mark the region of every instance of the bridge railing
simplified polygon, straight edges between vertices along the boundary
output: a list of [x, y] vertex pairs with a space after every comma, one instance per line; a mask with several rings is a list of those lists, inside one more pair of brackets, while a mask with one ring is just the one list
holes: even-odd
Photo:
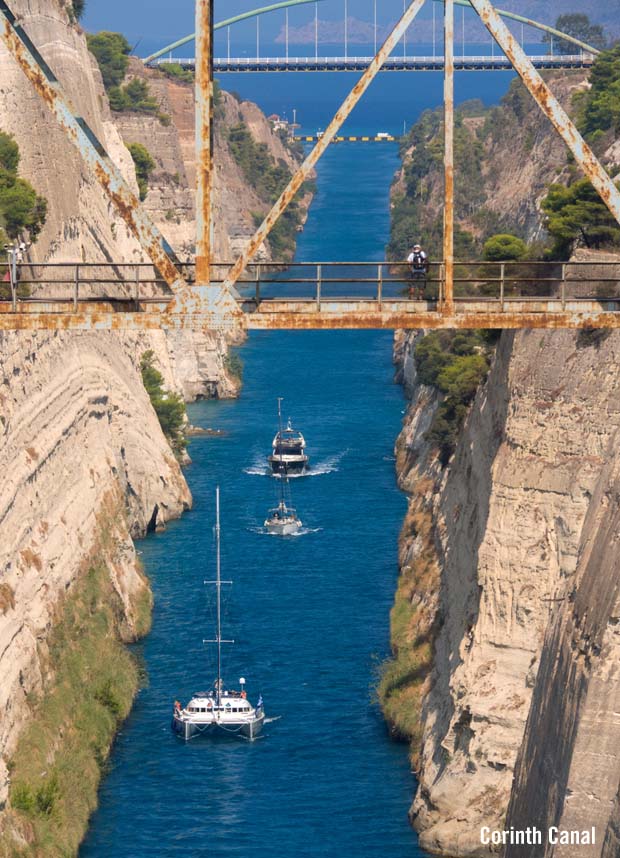
[[[429, 309], [438, 306], [444, 296], [444, 264], [431, 261], [428, 272], [413, 272], [406, 262], [327, 262], [287, 262], [251, 263], [237, 287], [241, 301], [249, 311], [278, 301], [312, 303], [319, 307], [323, 301], [396, 302], [415, 300], [424, 302]], [[503, 309], [513, 301], [557, 300], [563, 306], [567, 301], [620, 300], [620, 259], [603, 261], [545, 262], [533, 261], [507, 262], [468, 261], [455, 263], [454, 296], [456, 303], [471, 300], [496, 303]], [[102, 262], [96, 263], [23, 263], [18, 266], [18, 283], [12, 284], [6, 280], [0, 283], [0, 301], [12, 303], [13, 309], [20, 303], [54, 303], [67, 312], [89, 302], [109, 302], [124, 310], [137, 311], [154, 304], [165, 305], [171, 298], [170, 289], [151, 264]], [[212, 283], [223, 283], [232, 262], [216, 262], [212, 268]], [[181, 266], [184, 275], [191, 284], [195, 279], [194, 265], [189, 263]], [[7, 276], [4, 269], [0, 268], [0, 276]]]

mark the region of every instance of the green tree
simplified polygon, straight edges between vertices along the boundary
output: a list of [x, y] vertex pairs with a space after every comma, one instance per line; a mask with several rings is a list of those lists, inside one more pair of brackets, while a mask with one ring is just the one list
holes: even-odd
[[616, 133], [620, 133], [620, 44], [611, 49], [603, 52], [597, 57], [590, 74], [590, 88], [585, 95], [585, 103], [582, 109], [582, 115], [579, 125], [582, 132], [587, 135], [592, 135], [598, 132], [612, 130]]
[[81, 20], [85, 10], [85, 0], [73, 0], [72, 5], [73, 15], [76, 20]]
[[162, 375], [154, 366], [155, 355], [151, 349], [142, 354], [140, 365], [143, 383], [156, 413], [163, 432], [170, 444], [176, 456], [180, 456], [187, 446], [184, 430], [186, 419], [186, 412], [185, 405], [180, 395], [166, 390], [163, 384], [164, 380]]
[[123, 35], [116, 32], [103, 31], [96, 34], [87, 36], [88, 47], [95, 57], [98, 63], [106, 90], [121, 84], [127, 71], [131, 47]]
[[[556, 29], [581, 41], [595, 48], [602, 49], [607, 46], [607, 40], [602, 26], [592, 23], [587, 15], [580, 13], [561, 14], [557, 19], [555, 25]], [[563, 54], [572, 54], [579, 51], [578, 46], [571, 42], [553, 37], [554, 49]], [[545, 33], [543, 43], [551, 44], [552, 34]]]
[[20, 158], [18, 146], [12, 136], [4, 132], [0, 132], [0, 168], [11, 174], [16, 174], [18, 167]]
[[487, 261], [497, 262], [498, 261], [518, 261], [524, 258], [527, 252], [527, 245], [523, 240], [511, 234], [497, 234], [492, 236], [484, 243], [483, 250], [483, 258]]
[[547, 230], [556, 241], [552, 252], [560, 258], [568, 258], [573, 248], [578, 242], [589, 248], [596, 248], [611, 244], [615, 245], [620, 244], [620, 227], [611, 214], [588, 179], [580, 179], [568, 187], [557, 184], [551, 185], [547, 196], [541, 204], [547, 218]]
[[139, 143], [129, 143], [127, 147], [131, 155], [134, 162], [136, 172], [136, 176], [140, 194], [140, 199], [144, 200], [148, 192], [148, 181], [151, 174], [156, 167], [156, 163], [145, 146]]

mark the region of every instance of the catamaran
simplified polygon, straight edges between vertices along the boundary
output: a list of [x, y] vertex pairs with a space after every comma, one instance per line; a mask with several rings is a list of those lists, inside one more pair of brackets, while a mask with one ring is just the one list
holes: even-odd
[[278, 430], [272, 442], [272, 454], [267, 458], [273, 474], [277, 475], [302, 474], [306, 471], [309, 459], [305, 452], [306, 444], [304, 437], [301, 432], [293, 429], [289, 418], [286, 428], [283, 429], [281, 408], [282, 398], [278, 398]]
[[242, 677], [239, 681], [240, 690], [228, 689], [223, 682], [221, 651], [222, 644], [235, 642], [222, 639], [221, 626], [221, 586], [232, 582], [221, 580], [220, 525], [220, 496], [218, 487], [216, 491], [216, 581], [207, 583], [215, 585], [217, 596], [217, 631], [215, 639], [203, 642], [217, 644], [217, 677], [211, 690], [195, 693], [185, 708], [178, 700], [174, 702], [172, 728], [178, 734], [186, 740], [201, 734], [215, 733], [233, 735], [238, 734], [250, 739], [255, 738], [261, 732], [265, 718], [262, 696], [260, 696], [254, 708], [247, 698], [245, 688], [246, 680]]

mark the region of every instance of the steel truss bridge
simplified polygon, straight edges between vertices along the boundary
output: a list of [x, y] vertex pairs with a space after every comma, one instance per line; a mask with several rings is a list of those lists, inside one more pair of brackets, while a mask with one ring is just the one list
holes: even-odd
[[[615, 218], [620, 224], [620, 191], [585, 142], [503, 19], [507, 17], [533, 24], [530, 20], [497, 10], [490, 0], [434, 0], [443, 11], [444, 135], [444, 203], [443, 262], [432, 267], [425, 284], [411, 284], [402, 266], [384, 262], [273, 264], [267, 269], [254, 262], [267, 238], [378, 73], [386, 66], [427, 0], [406, 0], [402, 15], [253, 236], [233, 264], [215, 263], [211, 247], [213, 195], [214, 0], [196, 0], [196, 33], [189, 38], [196, 42], [195, 81], [196, 125], [196, 254], [192, 265], [182, 265], [91, 129], [64, 96], [61, 83], [27, 34], [27, 20], [17, 20], [6, 0], [0, 0], [0, 39], [75, 147], [139, 242], [149, 263], [142, 267], [91, 260], [68, 266], [17, 265], [16, 251], [11, 251], [10, 280], [0, 297], [0, 330], [55, 329], [197, 328], [222, 330], [266, 328], [421, 328], [620, 327], [619, 279], [615, 264], [580, 269], [574, 265], [513, 269], [507, 264], [461, 263], [454, 260], [454, 136], [455, 6], [464, 6], [476, 13], [566, 145]], [[220, 23], [219, 27], [275, 10], [323, 0], [286, 0]], [[571, 37], [564, 37], [581, 51], [596, 55], [597, 50]], [[537, 25], [562, 38], [565, 34]]]
[[[374, 58], [362, 56], [335, 57], [262, 57], [214, 58], [214, 69], [215, 73], [266, 72], [362, 72], [368, 69]], [[552, 55], [528, 56], [534, 68], [548, 70], [590, 69], [597, 58], [593, 53], [583, 52], [575, 55]], [[444, 56], [412, 56], [402, 57], [394, 56], [387, 59], [380, 71], [445, 71]], [[454, 71], [513, 71], [513, 66], [505, 56], [470, 56], [454, 56]], [[179, 65], [184, 69], [195, 70], [196, 58], [161, 58], [152, 62], [150, 66], [164, 68], [168, 65]]]
[[[620, 325], [620, 262], [527, 262], [495, 263], [474, 261], [455, 263], [453, 309], [446, 312], [445, 263], [432, 263], [426, 276], [414, 278], [406, 263], [382, 262], [279, 262], [251, 264], [235, 290], [235, 300], [247, 329], [430, 328], [506, 328], [530, 327], [616, 327]], [[0, 298], [0, 329], [23, 329], [87, 327], [95, 329], [194, 327], [200, 318], [169, 311], [174, 295], [151, 264], [102, 263], [71, 263], [21, 264], [19, 273], [22, 283]], [[211, 281], [221, 285], [232, 262], [213, 264]], [[190, 283], [195, 282], [195, 266], [187, 264], [183, 272]]]

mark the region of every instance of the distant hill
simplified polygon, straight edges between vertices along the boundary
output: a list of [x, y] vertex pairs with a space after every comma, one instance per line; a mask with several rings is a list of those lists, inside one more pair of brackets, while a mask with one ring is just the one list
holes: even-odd
[[[499, 7], [553, 26], [560, 14], [584, 11], [576, 0], [549, 0], [543, 3], [539, 0], [503, 0]], [[602, 24], [611, 39], [620, 38], [620, 16], [618, 12], [618, 0], [589, 0], [586, 12], [593, 23]], [[348, 42], [352, 45], [372, 45], [374, 38], [374, 28], [372, 22], [348, 17]], [[319, 42], [333, 44], [344, 42], [344, 21], [319, 20]], [[468, 10], [465, 14], [465, 36], [467, 41], [474, 42], [483, 41], [490, 37], [474, 12]], [[432, 25], [429, 12], [425, 10], [412, 26], [410, 34], [414, 41], [430, 42], [432, 38]], [[315, 24], [311, 19], [307, 24], [289, 28], [289, 43], [294, 44], [313, 44], [315, 37]], [[457, 22], [456, 37], [458, 43], [461, 37], [461, 9], [456, 7]], [[391, 29], [391, 24], [378, 29], [378, 40], [384, 40]], [[529, 43], [541, 40], [533, 29], [524, 36]], [[283, 26], [275, 40], [279, 44], [285, 44], [285, 31]], [[441, 28], [438, 14], [436, 35], [440, 36]], [[520, 25], [516, 24], [515, 32], [520, 32]]]

